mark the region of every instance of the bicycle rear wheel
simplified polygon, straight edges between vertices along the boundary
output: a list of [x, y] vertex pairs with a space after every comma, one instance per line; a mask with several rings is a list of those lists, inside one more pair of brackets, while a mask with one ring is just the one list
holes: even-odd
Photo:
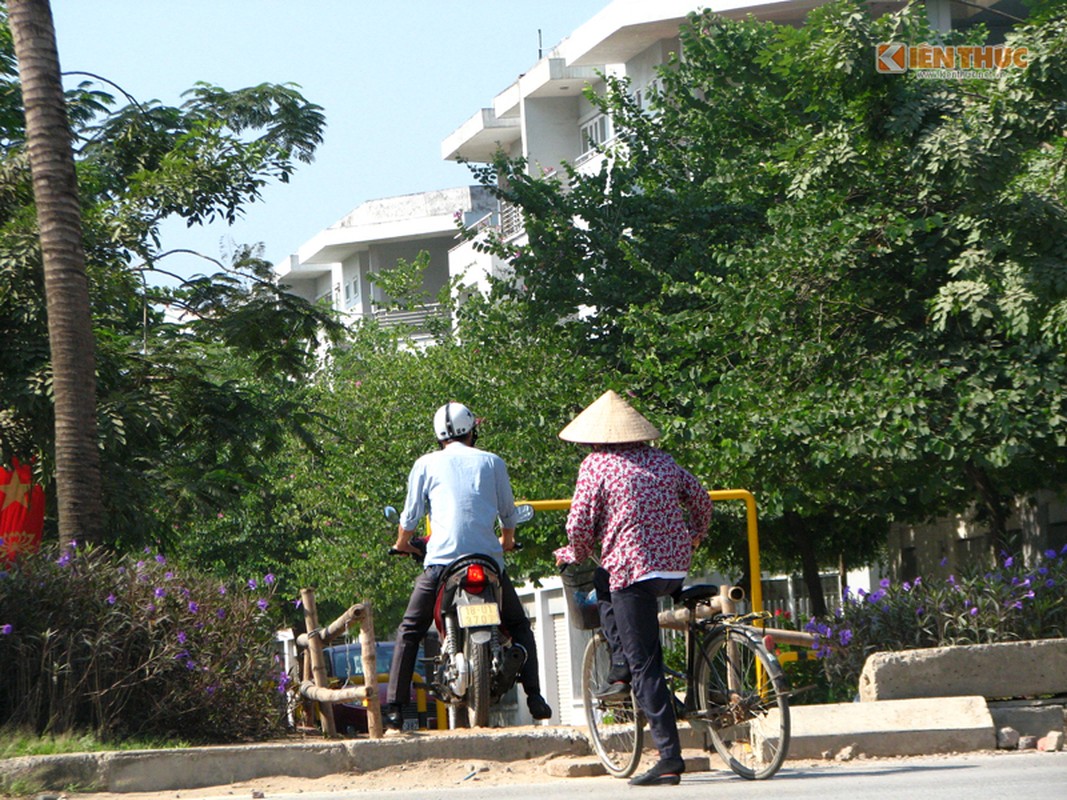
[[643, 742], [643, 717], [639, 711], [632, 692], [609, 699], [597, 698], [596, 693], [604, 690], [608, 685], [606, 677], [611, 665], [611, 652], [603, 633], [598, 630], [588, 644], [584, 653], [582, 676], [582, 691], [590, 739], [598, 755], [608, 772], [617, 777], [627, 778], [634, 772], [640, 760]]
[[772, 777], [780, 768], [788, 753], [790, 728], [787, 680], [779, 663], [766, 649], [757, 633], [732, 628], [710, 634], [702, 644], [694, 669], [697, 709], [689, 718], [704, 727], [713, 747], [735, 773], [746, 779], [759, 780]]

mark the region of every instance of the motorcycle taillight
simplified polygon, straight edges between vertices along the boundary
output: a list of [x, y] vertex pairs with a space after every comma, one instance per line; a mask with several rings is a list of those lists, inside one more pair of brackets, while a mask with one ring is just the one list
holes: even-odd
[[485, 570], [481, 564], [470, 564], [467, 569], [466, 578], [464, 582], [464, 588], [471, 593], [478, 594], [484, 590], [487, 582]]

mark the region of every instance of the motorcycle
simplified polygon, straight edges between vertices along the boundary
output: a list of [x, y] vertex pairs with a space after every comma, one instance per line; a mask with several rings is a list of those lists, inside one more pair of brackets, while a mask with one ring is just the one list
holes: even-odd
[[[527, 659], [526, 649], [512, 641], [502, 623], [501, 609], [502, 599], [499, 567], [495, 559], [485, 554], [469, 554], [456, 559], [443, 570], [438, 584], [434, 620], [441, 641], [440, 654], [425, 660], [431, 664], [430, 681], [433, 692], [448, 705], [449, 728], [488, 727], [490, 709], [513, 687]], [[420, 553], [414, 554], [390, 548], [390, 555], [409, 555], [421, 565], [425, 555], [426, 538], [414, 537], [410, 542]], [[531, 505], [518, 505], [518, 523], [528, 522], [535, 515]], [[385, 518], [395, 525], [399, 520], [399, 513], [390, 506], [385, 509]]]

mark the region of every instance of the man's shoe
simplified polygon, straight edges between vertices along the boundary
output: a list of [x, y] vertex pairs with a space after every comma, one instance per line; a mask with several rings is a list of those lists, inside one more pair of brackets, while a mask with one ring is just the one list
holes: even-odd
[[391, 731], [403, 731], [403, 720], [402, 707], [398, 704], [388, 704], [382, 708], [382, 716], [383, 726], [386, 732]]
[[624, 683], [629, 684], [632, 678], [631, 673], [627, 665], [622, 665], [612, 664], [605, 678], [606, 683]]
[[536, 720], [543, 720], [552, 718], [552, 709], [540, 693], [529, 696], [527, 702], [531, 716]]
[[678, 785], [680, 781], [680, 776], [685, 770], [684, 760], [679, 759], [675, 760], [661, 760], [646, 772], [631, 779], [628, 785], [637, 786], [651, 786]]

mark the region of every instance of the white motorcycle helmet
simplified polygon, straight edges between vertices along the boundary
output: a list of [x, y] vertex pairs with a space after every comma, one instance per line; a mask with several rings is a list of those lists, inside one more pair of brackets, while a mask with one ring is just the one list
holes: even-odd
[[475, 429], [476, 419], [472, 412], [463, 404], [456, 402], [450, 402], [438, 409], [435, 413], [433, 423], [436, 436], [439, 442], [462, 437]]

